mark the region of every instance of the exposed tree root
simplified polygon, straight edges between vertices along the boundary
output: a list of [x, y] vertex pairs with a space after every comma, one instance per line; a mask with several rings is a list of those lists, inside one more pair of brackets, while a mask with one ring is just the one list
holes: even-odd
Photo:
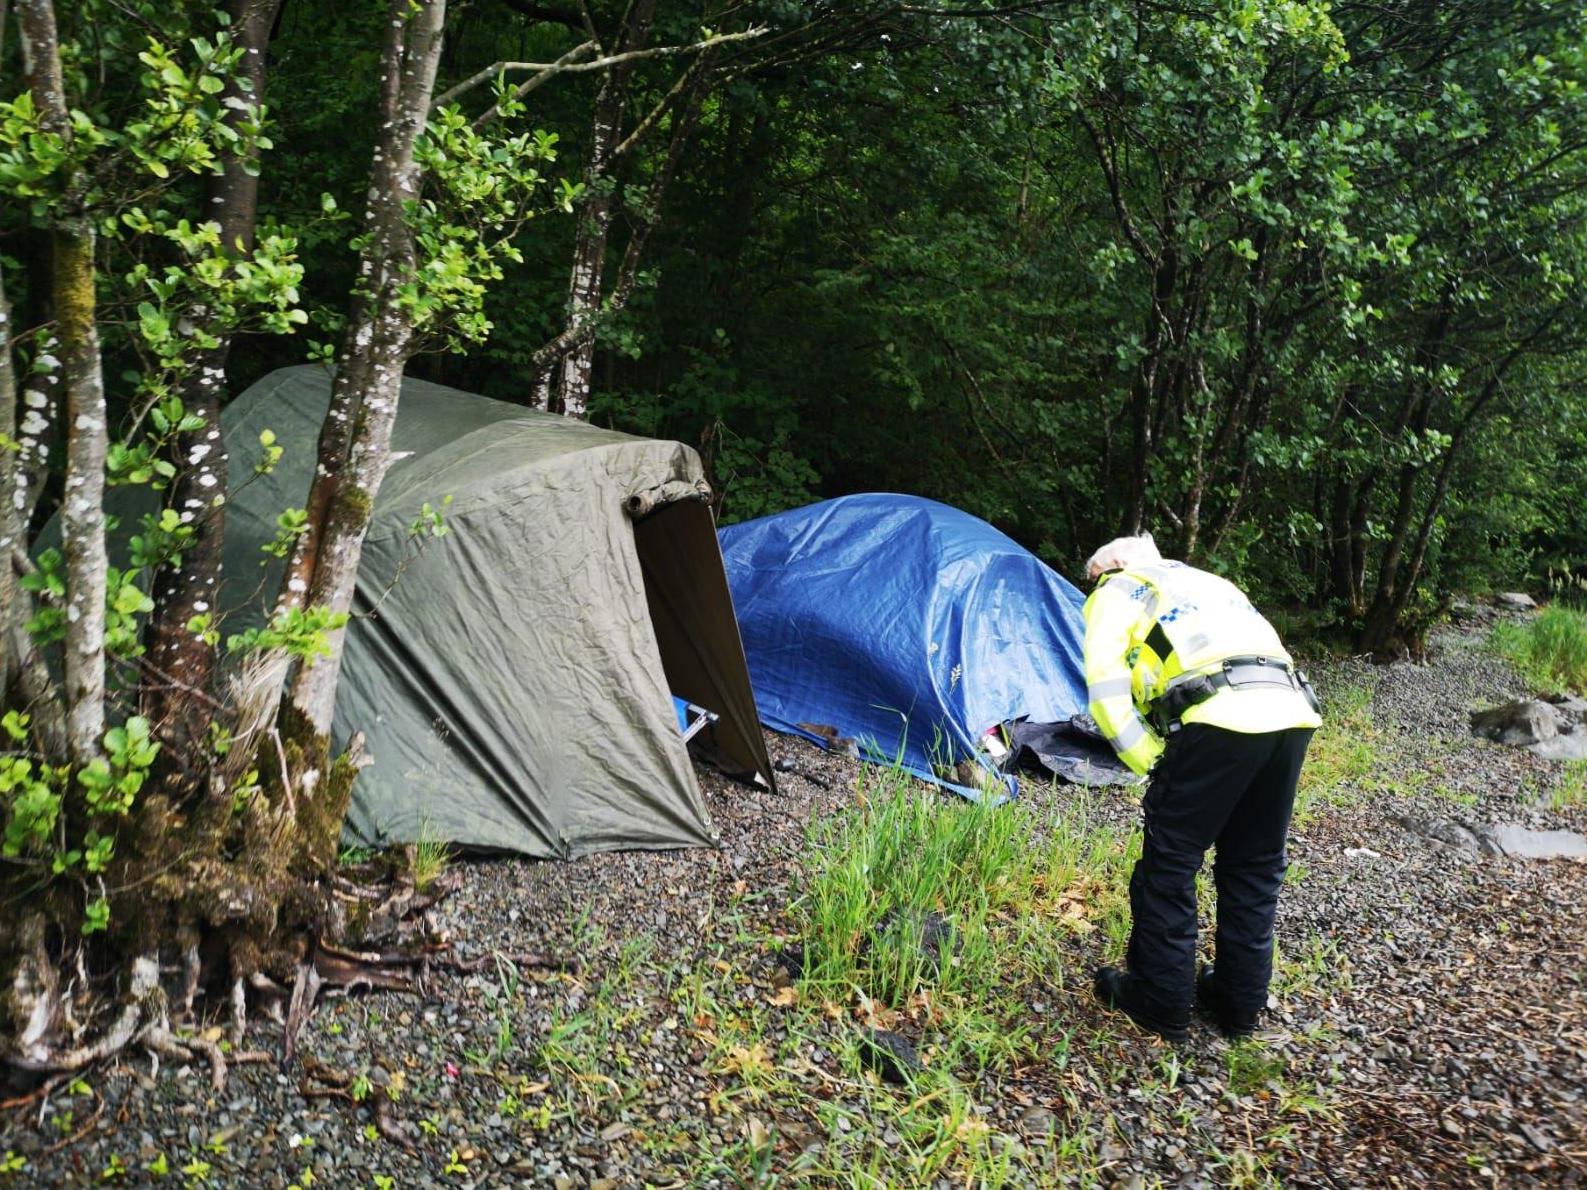
[[283, 1065], [290, 1065], [295, 1053], [298, 1036], [312, 1014], [317, 999], [321, 981], [312, 957], [299, 964], [284, 1027], [284, 1046]]
[[95, 1095], [96, 1104], [93, 1113], [76, 1129], [69, 1135], [42, 1150], [42, 1155], [52, 1155], [78, 1142], [88, 1135], [97, 1125], [105, 1110], [105, 1102], [102, 1096]]
[[193, 1006], [202, 978], [202, 964], [198, 944], [195, 940], [188, 942], [183, 955], [184, 978], [181, 1015], [184, 1020], [192, 1018]]
[[[208, 1064], [213, 1091], [222, 1092], [235, 1065], [275, 1060], [260, 1051], [241, 1052], [250, 1006], [282, 1025], [282, 1064], [294, 1062], [302, 1033], [322, 997], [378, 989], [427, 996], [429, 976], [439, 968], [469, 974], [503, 961], [525, 968], [578, 972], [579, 960], [533, 952], [489, 953], [465, 960], [439, 938], [427, 910], [459, 886], [459, 873], [446, 873], [421, 892], [406, 871], [384, 888], [332, 875], [323, 926], [334, 938], [356, 933], [357, 948], [314, 936], [296, 964], [290, 988], [257, 968], [264, 965], [281, 975], [282, 941], [274, 938], [269, 962], [260, 961], [260, 950], [232, 948], [233, 972], [226, 998], [231, 1054], [221, 1048], [218, 1031], [190, 1034], [172, 1030], [173, 1013], [183, 1025], [194, 1020], [194, 1005], [215, 982], [204, 968], [214, 950], [194, 931], [179, 935], [178, 959], [169, 968], [169, 998], [157, 953], [143, 953], [133, 960], [122, 1000], [91, 1029], [89, 1044], [66, 1044], [84, 1034], [72, 1016], [72, 989], [90, 985], [79, 948], [76, 979], [63, 980], [58, 967], [74, 961], [66, 956], [50, 959], [39, 927], [24, 937], [23, 958], [8, 989], [10, 1014], [18, 1029], [1, 1061], [42, 1078], [40, 1085], [22, 1096], [0, 1102], [0, 1108], [20, 1108], [44, 1101], [68, 1078], [128, 1050], [147, 1052], [157, 1073], [160, 1060]], [[310, 1058], [303, 1063], [310, 1079], [302, 1087], [305, 1097], [353, 1099], [347, 1080], [328, 1077], [324, 1066]], [[391, 1117], [388, 1097], [377, 1094], [363, 1098], [382, 1137], [408, 1148], [413, 1143]]]
[[150, 1023], [139, 1037], [139, 1044], [149, 1051], [184, 1062], [192, 1062], [200, 1054], [210, 1063], [212, 1088], [217, 1094], [224, 1091], [229, 1073], [229, 1065], [272, 1061], [270, 1055], [255, 1051], [227, 1056], [216, 1042], [198, 1036], [178, 1038], [171, 1033], [164, 1020]]
[[392, 1107], [390, 1099], [383, 1089], [375, 1095], [372, 1110], [377, 1131], [385, 1139], [410, 1152], [415, 1150], [414, 1142], [401, 1128], [391, 1114]]
[[27, 1106], [35, 1102], [45, 1099], [72, 1076], [71, 1072], [56, 1075], [47, 1079], [38, 1086], [24, 1094], [0, 1101], [0, 1111], [9, 1110]]
[[578, 958], [561, 958], [537, 952], [492, 952], [470, 960], [464, 960], [450, 954], [432, 956], [432, 961], [459, 973], [468, 974], [477, 972], [501, 960], [522, 968], [577, 974], [582, 967]]
[[[124, 1004], [113, 1023], [94, 1043], [61, 1053], [48, 1050], [41, 1041], [26, 1052], [12, 1056], [12, 1064], [21, 1069], [42, 1072], [78, 1072], [126, 1048], [147, 1018], [147, 1001], [164, 996], [160, 988], [158, 963], [153, 956], [143, 955], [134, 960], [129, 990]], [[59, 1017], [57, 1005], [51, 1009], [50, 1016]], [[48, 992], [55, 994], [53, 986]]]
[[353, 1076], [313, 1059], [307, 1059], [304, 1064], [305, 1077], [299, 1086], [299, 1092], [305, 1099], [335, 1099], [354, 1109], [361, 1105], [369, 1108], [378, 1134], [388, 1141], [410, 1152], [414, 1150], [414, 1143], [392, 1116], [392, 1103], [384, 1088], [375, 1087], [361, 1102], [353, 1093]]

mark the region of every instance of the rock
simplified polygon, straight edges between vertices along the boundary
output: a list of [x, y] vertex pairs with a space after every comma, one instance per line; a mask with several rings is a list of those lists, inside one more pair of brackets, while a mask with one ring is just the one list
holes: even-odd
[[1524, 746], [1526, 750], [1545, 759], [1564, 761], [1573, 761], [1587, 759], [1587, 731], [1579, 726], [1575, 730]]
[[1019, 1119], [1020, 1128], [1033, 1137], [1047, 1136], [1056, 1132], [1057, 1122], [1052, 1112], [1040, 1107], [1031, 1107], [1024, 1112]]
[[1516, 592], [1506, 592], [1494, 594], [1494, 603], [1501, 607], [1522, 610], [1528, 610], [1537, 608], [1536, 601], [1530, 596], [1524, 593]]
[[1561, 716], [1581, 724], [1587, 724], [1587, 699], [1573, 694], [1564, 693], [1547, 695], [1543, 699], [1555, 708]]
[[1587, 838], [1573, 832], [1562, 830], [1535, 830], [1512, 823], [1483, 825], [1474, 829], [1452, 819], [1400, 817], [1396, 820], [1407, 829], [1442, 847], [1470, 855], [1485, 855], [1527, 859], [1587, 859]]
[[1406, 816], [1395, 819], [1407, 829], [1442, 848], [1476, 856], [1484, 851], [1483, 840], [1469, 828], [1455, 820], [1444, 818], [1418, 818]]
[[1553, 705], [1540, 700], [1529, 699], [1514, 701], [1492, 709], [1474, 712], [1470, 715], [1471, 729], [1474, 734], [1504, 744], [1515, 746], [1533, 744], [1559, 736], [1566, 723], [1560, 712]]
[[1519, 1127], [1522, 1134], [1539, 1152], [1546, 1153], [1551, 1150], [1552, 1145], [1548, 1137], [1532, 1124], [1523, 1122]]
[[1532, 830], [1510, 822], [1485, 828], [1483, 835], [1494, 851], [1513, 858], [1540, 859], [1556, 859], [1560, 858], [1587, 859], [1587, 839], [1578, 833], [1562, 830]]
[[862, 1039], [861, 1054], [867, 1065], [876, 1072], [883, 1081], [897, 1085], [906, 1084], [909, 1076], [920, 1071], [923, 1067], [913, 1044], [905, 1037], [887, 1030], [870, 1029]]
[[1441, 1132], [1453, 1139], [1462, 1139], [1464, 1135], [1464, 1130], [1453, 1118], [1445, 1117], [1440, 1122]]
[[781, 973], [787, 982], [797, 981], [805, 974], [807, 963], [805, 948], [802, 942], [794, 942], [772, 954], [772, 958], [776, 966], [776, 971]]
[[912, 949], [917, 943], [924, 969], [929, 972], [938, 972], [959, 949], [961, 944], [957, 928], [939, 913], [930, 910], [894, 909], [883, 915], [874, 929], [874, 940], [891, 939], [901, 949], [907, 947]]

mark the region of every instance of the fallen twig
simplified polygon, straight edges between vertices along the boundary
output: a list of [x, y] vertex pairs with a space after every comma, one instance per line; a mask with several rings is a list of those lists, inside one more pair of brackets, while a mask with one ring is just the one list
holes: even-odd
[[0, 1110], [9, 1110], [28, 1106], [42, 1098], [46, 1097], [69, 1078], [73, 1076], [72, 1071], [50, 1077], [31, 1091], [19, 1096], [0, 1101]]

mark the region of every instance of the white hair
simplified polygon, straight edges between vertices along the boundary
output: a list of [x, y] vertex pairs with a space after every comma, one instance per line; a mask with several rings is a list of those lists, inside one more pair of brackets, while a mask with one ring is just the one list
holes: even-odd
[[1093, 581], [1101, 574], [1107, 571], [1138, 565], [1151, 565], [1162, 561], [1162, 557], [1149, 532], [1136, 536], [1123, 536], [1110, 541], [1095, 552], [1086, 562], [1086, 578]]

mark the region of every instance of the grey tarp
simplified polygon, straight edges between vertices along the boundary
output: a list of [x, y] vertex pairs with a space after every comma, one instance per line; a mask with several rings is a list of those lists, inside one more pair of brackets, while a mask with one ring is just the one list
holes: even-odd
[[[472, 846], [559, 857], [620, 848], [662, 848], [710, 844], [714, 834], [672, 709], [671, 692], [718, 712], [711, 745], [736, 769], [772, 780], [696, 453], [680, 444], [633, 437], [423, 382], [405, 381], [394, 438], [395, 461], [380, 491], [361, 563], [336, 706], [336, 740], [362, 730], [374, 763], [359, 776], [346, 831], [356, 841], [378, 845], [430, 836]], [[275, 372], [241, 395], [224, 413], [234, 481], [227, 532], [225, 605], [237, 609], [226, 629], [257, 619], [273, 588], [274, 571], [258, 562], [282, 509], [303, 504], [331, 384], [325, 370], [304, 366]], [[425, 502], [437, 507], [448, 495], [447, 534], [420, 547], [410, 529]], [[251, 476], [261, 431], [269, 429], [286, 450], [281, 464], [269, 475]]]

